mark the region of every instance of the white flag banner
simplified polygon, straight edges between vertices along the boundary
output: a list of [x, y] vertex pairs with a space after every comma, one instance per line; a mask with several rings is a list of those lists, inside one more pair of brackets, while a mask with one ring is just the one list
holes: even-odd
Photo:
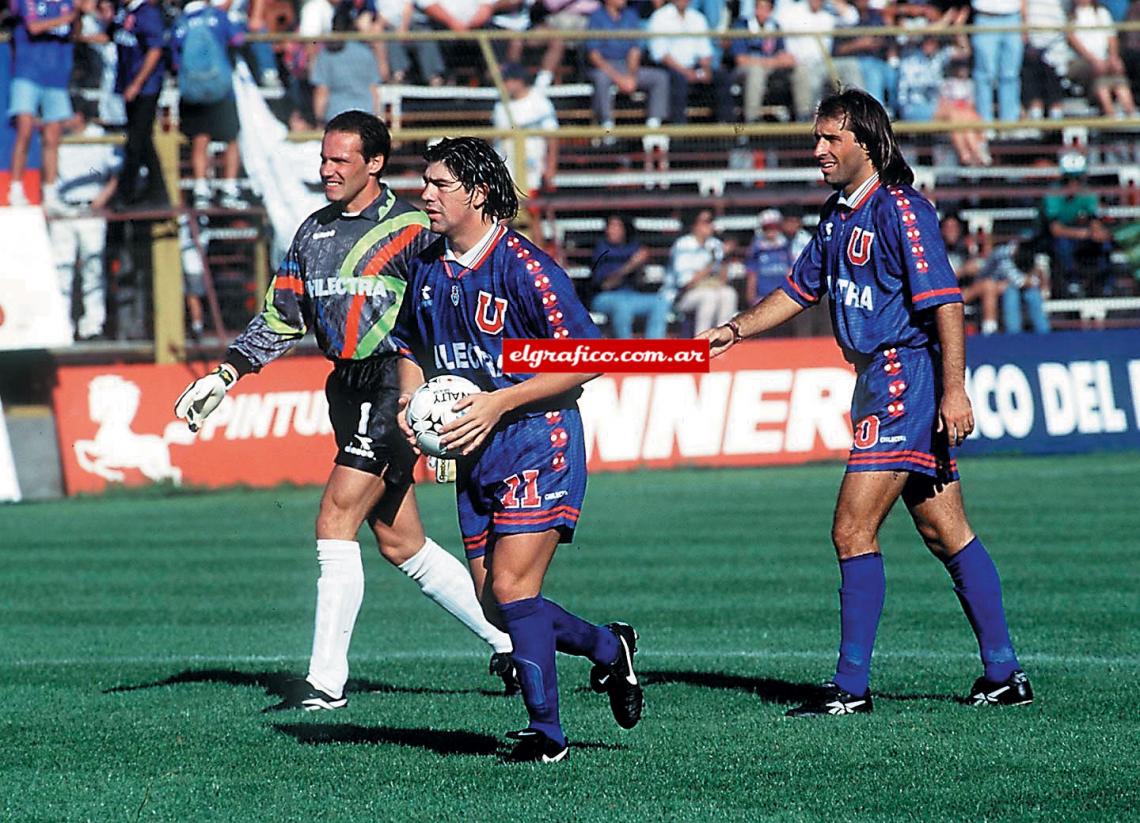
[[68, 309], [60, 290], [43, 211], [38, 206], [0, 208], [0, 247], [5, 251], [0, 257], [0, 350], [47, 348], [69, 346], [73, 341]]
[[239, 145], [244, 167], [254, 186], [262, 197], [274, 234], [272, 261], [274, 265], [283, 257], [297, 229], [307, 216], [327, 203], [323, 194], [306, 187], [306, 181], [319, 182], [320, 141], [294, 142], [287, 139], [288, 129], [271, 112], [245, 62], [239, 60], [234, 75], [234, 87], [240, 122]]
[[13, 457], [11, 452], [10, 445], [2, 403], [0, 403], [0, 501], [21, 501], [21, 494]]

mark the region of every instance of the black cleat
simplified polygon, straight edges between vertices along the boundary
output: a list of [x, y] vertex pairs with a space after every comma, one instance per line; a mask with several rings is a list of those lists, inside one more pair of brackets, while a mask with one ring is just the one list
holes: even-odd
[[346, 707], [348, 702], [347, 697], [343, 695], [337, 698], [313, 686], [306, 680], [293, 680], [286, 684], [284, 700], [265, 709], [264, 712], [274, 712], [294, 710], [315, 711], [340, 709]]
[[786, 712], [786, 717], [838, 716], [873, 712], [873, 701], [869, 691], [861, 696], [853, 695], [832, 682], [827, 682], [820, 687], [817, 695], [803, 704]]
[[590, 673], [590, 686], [596, 693], [608, 692], [612, 713], [618, 725], [626, 729], [632, 729], [640, 720], [644, 702], [643, 692], [633, 668], [633, 657], [637, 650], [638, 633], [628, 624], [617, 622], [606, 625], [619, 640], [619, 651], [616, 660], [611, 665], [595, 664]]
[[507, 652], [497, 652], [492, 654], [489, 665], [489, 674], [497, 676], [503, 681], [505, 696], [513, 696], [521, 692], [521, 688], [511, 653]]
[[1033, 701], [1033, 692], [1026, 674], [1020, 669], [1015, 671], [1003, 682], [995, 682], [982, 677], [976, 680], [967, 699], [970, 704], [975, 706], [992, 705], [1012, 706], [1027, 705]]
[[557, 743], [542, 731], [530, 728], [508, 733], [507, 737], [518, 741], [513, 749], [506, 757], [507, 762], [530, 762], [553, 763], [566, 759], [568, 755], [568, 745]]

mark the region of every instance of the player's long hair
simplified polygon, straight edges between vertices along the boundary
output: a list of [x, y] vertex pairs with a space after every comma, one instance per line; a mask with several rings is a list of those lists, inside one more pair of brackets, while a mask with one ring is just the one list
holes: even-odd
[[424, 159], [429, 163], [442, 162], [469, 195], [479, 186], [487, 187], [486, 199], [481, 209], [485, 216], [504, 221], [508, 221], [516, 216], [519, 206], [518, 194], [506, 164], [490, 144], [481, 139], [473, 137], [445, 138], [425, 150]]
[[387, 125], [382, 119], [360, 110], [348, 110], [337, 115], [325, 126], [325, 133], [334, 132], [356, 134], [361, 139], [362, 154], [366, 161], [381, 155], [383, 159], [380, 171], [376, 175], [378, 179], [387, 163], [391, 149], [391, 137]]
[[846, 88], [829, 95], [822, 99], [816, 110], [816, 117], [827, 119], [843, 119], [847, 128], [852, 131], [857, 142], [865, 149], [883, 184], [888, 185], [913, 184], [914, 174], [904, 158], [890, 123], [890, 119], [883, 107], [874, 97], [861, 89]]

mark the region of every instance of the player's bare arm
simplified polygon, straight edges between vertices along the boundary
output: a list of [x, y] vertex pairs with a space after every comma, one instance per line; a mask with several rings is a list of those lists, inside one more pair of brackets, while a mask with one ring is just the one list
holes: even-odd
[[775, 289], [759, 303], [738, 315], [727, 324], [704, 331], [697, 335], [696, 339], [707, 339], [710, 344], [710, 356], [714, 358], [723, 354], [740, 340], [756, 335], [780, 325], [801, 313], [805, 309], [789, 297], [781, 289]]
[[526, 405], [557, 396], [578, 387], [595, 378], [598, 374], [571, 374], [550, 373], [539, 375], [507, 388], [488, 393], [474, 394], [457, 401], [454, 407], [457, 410], [466, 409], [466, 415], [440, 430], [444, 436], [440, 442], [450, 449], [458, 447], [464, 455], [474, 452], [484, 441], [505, 414]]
[[403, 413], [412, 394], [424, 381], [424, 375], [420, 365], [403, 356], [397, 365], [397, 371], [400, 389], [400, 394], [397, 401], [397, 411], [396, 420], [403, 435], [417, 452], [419, 451], [415, 444], [414, 435]]
[[935, 309], [936, 326], [942, 354], [943, 394], [939, 410], [939, 431], [946, 431], [951, 446], [959, 446], [974, 429], [974, 421], [971, 404], [965, 388], [965, 352], [964, 309], [962, 303], [950, 303], [939, 306]]

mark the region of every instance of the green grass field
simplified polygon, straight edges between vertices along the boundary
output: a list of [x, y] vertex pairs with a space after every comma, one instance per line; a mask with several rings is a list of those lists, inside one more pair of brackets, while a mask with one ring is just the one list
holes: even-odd
[[[875, 660], [876, 713], [842, 720], [787, 720], [781, 715], [808, 685], [831, 675], [837, 635], [837, 573], [827, 536], [841, 466], [599, 475], [592, 479], [579, 539], [557, 556], [545, 593], [591, 620], [627, 619], [639, 628], [647, 707], [641, 726], [625, 732], [614, 725], [605, 698], [588, 691], [586, 662], [562, 657], [562, 715], [573, 746], [569, 762], [555, 766], [504, 764], [502, 732], [526, 725], [522, 701], [501, 697], [486, 672], [487, 650], [366, 547], [368, 585], [354, 643], [350, 706], [336, 713], [265, 715], [286, 677], [304, 672], [310, 641], [316, 565], [311, 537], [318, 489], [206, 493], [158, 491], [0, 508], [0, 680], [3, 690], [0, 820], [498, 821], [519, 820], [1121, 820], [1140, 816], [1140, 616], [1137, 501], [1140, 454], [1059, 458], [990, 458], [963, 461], [967, 506], [1002, 573], [1013, 635], [1039, 698], [1031, 707], [978, 710], [957, 702], [978, 672], [974, 640], [942, 566], [926, 554], [900, 508], [883, 534], [889, 589]], [[424, 486], [419, 495], [430, 534], [457, 552], [458, 536], [450, 487]]]

